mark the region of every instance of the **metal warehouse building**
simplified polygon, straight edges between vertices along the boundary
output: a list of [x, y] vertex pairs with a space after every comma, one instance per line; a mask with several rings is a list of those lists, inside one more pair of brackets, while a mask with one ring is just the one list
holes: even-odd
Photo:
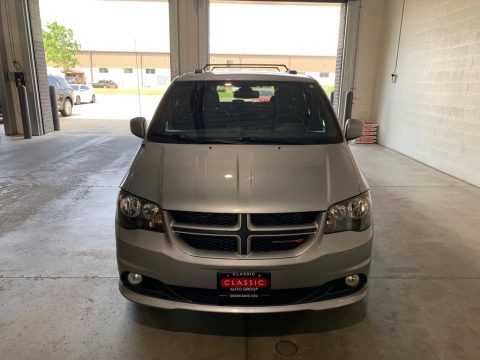
[[[170, 81], [170, 53], [131, 52], [81, 51], [78, 55], [79, 62], [77, 69], [83, 71], [87, 77], [87, 82], [93, 82], [107, 78], [115, 81], [122, 87], [135, 88], [138, 84], [142, 87], [161, 87], [167, 85]], [[324, 85], [333, 85], [335, 80], [336, 56], [257, 55], [227, 54], [210, 54], [210, 62], [220, 64], [284, 64], [290, 68], [308, 74], [317, 79]]]

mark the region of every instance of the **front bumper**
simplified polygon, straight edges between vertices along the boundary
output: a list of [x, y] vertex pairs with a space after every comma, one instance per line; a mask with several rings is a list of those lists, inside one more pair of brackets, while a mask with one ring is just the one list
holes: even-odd
[[327, 300], [316, 302], [297, 304], [274, 306], [248, 306], [212, 305], [198, 304], [165, 300], [152, 297], [137, 293], [126, 288], [120, 280], [119, 288], [122, 295], [129, 300], [143, 305], [170, 310], [187, 310], [207, 312], [218, 313], [234, 313], [249, 314], [272, 313], [292, 312], [310, 310], [325, 310], [350, 305], [362, 300], [366, 296], [368, 289], [367, 284], [355, 294], [335, 299]]
[[[368, 275], [369, 271], [373, 233], [373, 225], [362, 232], [346, 232], [324, 235], [319, 239], [305, 252], [297, 256], [259, 259], [239, 258], [214, 258], [194, 256], [186, 253], [164, 234], [140, 230], [126, 230], [116, 224], [118, 266], [120, 274], [131, 272], [143, 275], [169, 285], [205, 289], [216, 289], [217, 271], [244, 271], [271, 272], [271, 290], [308, 288], [319, 286], [330, 281], [354, 274]], [[149, 306], [170, 309], [183, 309], [212, 312], [243, 313], [265, 313], [310, 310], [320, 310], [338, 307], [354, 303], [364, 298], [367, 292], [366, 285], [354, 293], [332, 299], [306, 303], [269, 306], [238, 306], [212, 305], [168, 300], [150, 296], [133, 291], [120, 283], [120, 291], [128, 299]]]

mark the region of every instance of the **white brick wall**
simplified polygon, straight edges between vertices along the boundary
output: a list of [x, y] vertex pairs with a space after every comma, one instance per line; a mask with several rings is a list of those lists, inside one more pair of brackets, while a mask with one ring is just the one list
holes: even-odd
[[480, 187], [480, 0], [406, 0], [403, 26], [397, 72], [399, 77], [397, 83], [392, 84], [390, 75], [393, 71], [397, 46], [398, 34], [403, 0], [386, 0], [384, 6], [382, 32], [376, 77], [376, 84], [373, 108], [373, 119], [379, 123], [379, 142], [384, 145], [433, 167], [476, 185]]
[[376, 77], [378, 56], [378, 51], [380, 43], [384, 4], [384, 0], [362, 0], [361, 3], [357, 47], [356, 69], [354, 80], [354, 105], [352, 109], [352, 117], [366, 121], [372, 121], [373, 100]]

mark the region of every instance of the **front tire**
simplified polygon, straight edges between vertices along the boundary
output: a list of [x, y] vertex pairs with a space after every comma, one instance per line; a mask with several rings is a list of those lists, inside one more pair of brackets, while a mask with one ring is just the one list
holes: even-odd
[[71, 116], [73, 107], [72, 101], [70, 99], [66, 99], [64, 102], [63, 110], [60, 111], [62, 115], [62, 116], [67, 117]]
[[80, 105], [81, 104], [81, 100], [80, 96], [77, 96], [76, 99], [75, 103], [76, 105]]
[[95, 94], [93, 94], [90, 102], [93, 103], [97, 102], [96, 101], [96, 97]]

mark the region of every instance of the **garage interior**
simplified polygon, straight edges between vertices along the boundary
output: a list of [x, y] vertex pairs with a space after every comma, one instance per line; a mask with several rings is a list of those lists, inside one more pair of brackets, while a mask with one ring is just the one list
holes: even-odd
[[[130, 303], [119, 295], [115, 254], [114, 217], [118, 187], [141, 143], [129, 132], [128, 122], [109, 120], [62, 126], [62, 131], [54, 131], [46, 90], [46, 65], [42, 56], [38, 0], [6, 1], [0, 4], [0, 96], [5, 128], [0, 134], [0, 322], [2, 359], [287, 359], [477, 359], [480, 352], [480, 266], [479, 217], [475, 210], [480, 198], [480, 3], [475, 0], [341, 0], [345, 19], [341, 50], [342, 60], [334, 104], [340, 119], [345, 118], [345, 98], [348, 91], [355, 93], [350, 117], [379, 124], [378, 145], [351, 145], [351, 149], [370, 186], [374, 203], [375, 236], [368, 299], [357, 305], [327, 311], [263, 315], [225, 315], [153, 309]], [[172, 77], [208, 63], [208, 0], [169, 0]], [[33, 138], [22, 139], [22, 119], [14, 84], [18, 65], [25, 74]]]

